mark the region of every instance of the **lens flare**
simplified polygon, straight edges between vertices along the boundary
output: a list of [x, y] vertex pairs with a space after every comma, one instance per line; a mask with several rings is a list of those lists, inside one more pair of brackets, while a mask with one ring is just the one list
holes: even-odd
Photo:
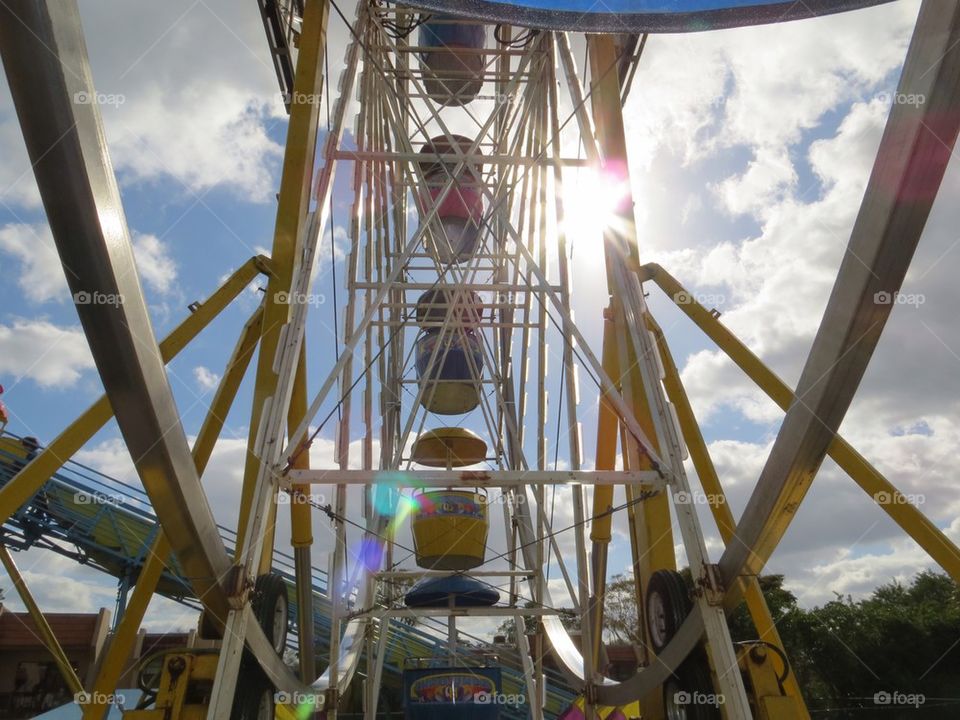
[[574, 181], [564, 183], [564, 226], [569, 242], [575, 244], [583, 242], [601, 242], [605, 231], [609, 229], [617, 230], [623, 226], [623, 216], [631, 211], [631, 194], [628, 175], [616, 165], [609, 164], [601, 170], [589, 167], [580, 169]]

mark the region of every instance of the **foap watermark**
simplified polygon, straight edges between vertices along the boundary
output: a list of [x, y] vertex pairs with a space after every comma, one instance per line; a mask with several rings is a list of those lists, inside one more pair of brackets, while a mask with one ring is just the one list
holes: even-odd
[[319, 705], [319, 700], [317, 695], [312, 693], [306, 693], [298, 691], [292, 692], [280, 691], [274, 694], [274, 700], [275, 704], [293, 705], [297, 706], [310, 705]]
[[675, 503], [682, 505], [708, 505], [712, 507], [722, 506], [726, 503], [725, 495], [721, 494], [705, 493], [699, 490], [692, 490], [688, 491], [679, 491], [673, 495]]
[[497, 692], [493, 693], [482, 691], [473, 696], [476, 704], [487, 705], [494, 705], [512, 707], [518, 707], [526, 704], [526, 697], [522, 694], [507, 694]]
[[884, 92], [877, 95], [877, 99], [883, 102], [893, 105], [908, 105], [918, 107], [926, 103], [926, 96], [921, 93], [904, 93], [897, 91], [891, 92]]
[[480, 100], [493, 100], [498, 105], [511, 105], [517, 101], [517, 96], [509, 93], [497, 93], [495, 94], [483, 94], [477, 95], [475, 99]]
[[925, 504], [925, 495], [921, 494], [904, 494], [899, 492], [879, 491], [872, 496], [875, 502], [882, 506], [909, 505], [919, 506]]
[[483, 499], [483, 503], [487, 505], [504, 505], [509, 504], [522, 505], [526, 503], [526, 499], [525, 494], [519, 493], [512, 497], [508, 494], [503, 493], [493, 496], [488, 496]]
[[875, 705], [888, 706], [911, 706], [917, 709], [926, 702], [925, 694], [917, 693], [905, 693], [898, 691], [879, 691], [873, 697], [873, 701]]
[[80, 91], [73, 95], [73, 103], [79, 105], [88, 105], [111, 106], [118, 107], [124, 104], [126, 101], [125, 95], [121, 94]]
[[73, 294], [73, 300], [76, 305], [102, 305], [118, 307], [124, 303], [124, 296], [120, 294], [105, 293], [98, 291], [91, 292], [87, 291], [80, 291]]
[[78, 505], [107, 505], [118, 506], [122, 504], [123, 500], [122, 496], [118, 495], [113, 495], [96, 491], [91, 492], [87, 491], [76, 491], [73, 496], [74, 503]]
[[290, 492], [280, 492], [277, 497], [277, 505], [324, 505], [328, 502], [325, 494], [315, 493]]
[[277, 304], [304, 305], [312, 305], [317, 306], [325, 304], [325, 297], [323, 294], [305, 293], [290, 293], [282, 291], [275, 294], [274, 299]]
[[82, 706], [91, 705], [103, 705], [116, 706], [122, 708], [125, 703], [125, 699], [123, 695], [111, 693], [81, 691], [74, 694], [74, 702], [78, 705]]
[[725, 304], [725, 295], [718, 293], [694, 293], [684, 290], [676, 293], [673, 298], [676, 304], [681, 305], [689, 305], [698, 304], [707, 307], [714, 307]]
[[288, 105], [319, 105], [323, 99], [322, 94], [316, 93], [306, 93], [299, 91], [281, 93], [281, 100]]
[[925, 295], [916, 293], [906, 293], [896, 292], [880, 291], [874, 294], [874, 303], [878, 305], [905, 305], [919, 307], [926, 303]]
[[679, 706], [688, 706], [692, 705], [718, 707], [725, 703], [725, 698], [723, 694], [704, 693], [699, 691], [690, 692], [688, 691], [679, 691], [674, 694], [674, 703]]

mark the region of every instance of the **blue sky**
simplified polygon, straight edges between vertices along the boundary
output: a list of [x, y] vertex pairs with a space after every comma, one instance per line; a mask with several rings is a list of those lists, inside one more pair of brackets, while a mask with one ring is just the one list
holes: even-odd
[[[763, 28], [651, 38], [625, 112], [642, 259], [660, 262], [697, 293], [712, 296], [725, 321], [791, 384], [798, 376], [850, 232], [919, 4], [911, 0], [846, 15]], [[123, 96], [123, 103], [101, 108], [156, 332], [161, 338], [186, 315], [186, 305], [210, 294], [233, 268], [270, 247], [286, 122], [255, 7], [200, 0], [156, 5], [81, 1], [97, 90]], [[951, 490], [951, 458], [960, 434], [957, 417], [960, 334], [952, 321], [957, 210], [942, 200], [935, 209], [905, 289], [925, 296], [924, 305], [898, 307], [843, 430], [903, 490], [925, 495], [924, 509], [956, 538], [958, 502]], [[13, 417], [9, 430], [49, 440], [102, 392], [59, 270], [5, 85], [0, 87], [0, 145], [7, 160], [0, 172], [0, 377]], [[770, 568], [787, 574], [790, 586], [806, 604], [822, 602], [836, 592], [861, 594], [892, 578], [907, 578], [927, 561], [829, 460]], [[779, 413], [651, 286], [650, 307], [666, 331], [735, 509], [741, 510], [779, 423]], [[170, 366], [170, 380], [188, 435], [196, 432], [239, 329], [259, 300], [252, 286]], [[326, 238], [315, 288], [329, 301], [312, 310], [308, 350], [311, 387], [316, 388], [332, 364], [332, 269], [336, 267], [342, 303], [346, 237], [337, 231], [335, 264]], [[252, 387], [248, 377], [224, 431], [225, 444], [213, 458], [210, 483], [218, 518], [231, 525]], [[110, 603], [112, 582], [53, 560], [30, 557], [31, 576], [52, 608], [81, 587], [91, 608]], [[589, 341], [598, 348], [602, 293], [595, 238], [575, 242], [574, 309]], [[81, 459], [127, 479], [135, 479], [112, 423], [81, 452]], [[595, 396], [580, 373], [585, 457], [593, 456]], [[335, 223], [344, 226], [349, 208], [349, 167], [339, 177], [334, 199]], [[330, 63], [337, 75], [347, 34], [334, 18]], [[626, 568], [629, 548], [619, 524], [611, 568]], [[959, 174], [953, 164], [942, 195], [955, 197]], [[156, 623], [184, 623], [183, 617], [167, 607]], [[715, 530], [704, 514], [711, 553], [721, 549]]]

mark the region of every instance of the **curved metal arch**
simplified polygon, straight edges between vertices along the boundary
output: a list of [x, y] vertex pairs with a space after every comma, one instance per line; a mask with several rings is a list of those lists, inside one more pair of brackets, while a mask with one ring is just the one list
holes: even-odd
[[[19, 0], [0, 5], [0, 52], [49, 222], [93, 357], [135, 466], [180, 563], [198, 598], [219, 617], [226, 617], [230, 607], [232, 566], [201, 485], [171, 392], [138, 277], [121, 200], [106, 145], [78, 9], [76, 1], [35, 2]], [[279, 688], [291, 691], [310, 691], [284, 665], [255, 621], [248, 635], [249, 645], [266, 673]], [[113, 298], [113, 303], [82, 302], [82, 296]]]
[[651, 0], [610, 0], [601, 4], [590, 0], [520, 0], [508, 2], [500, 0], [416, 0], [408, 4], [420, 9], [457, 15], [495, 23], [505, 23], [525, 27], [595, 33], [673, 33], [694, 32], [782, 22], [854, 10], [885, 3], [892, 0], [808, 0], [804, 2], [767, 2], [763, 0], [684, 0], [668, 3]]

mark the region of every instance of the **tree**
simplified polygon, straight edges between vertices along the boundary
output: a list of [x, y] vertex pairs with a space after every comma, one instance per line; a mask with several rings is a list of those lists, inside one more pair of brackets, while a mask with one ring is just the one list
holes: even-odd
[[639, 645], [644, 642], [644, 634], [640, 622], [640, 615], [636, 595], [636, 584], [632, 575], [619, 574], [610, 579], [607, 585], [604, 601], [604, 619], [603, 626], [605, 640], [609, 642]]
[[[573, 609], [560, 608], [557, 613], [564, 627], [571, 632], [579, 632], [580, 626], [580, 617]], [[494, 634], [505, 637], [507, 644], [515, 645], [517, 640], [516, 629], [516, 624], [513, 618], [507, 618], [501, 622]], [[537, 628], [537, 617], [524, 616], [525, 633], [529, 635], [535, 633]], [[524, 604], [524, 608], [532, 608], [537, 606], [531, 600]]]
[[[960, 587], [944, 574], [927, 571], [919, 573], [907, 584], [892, 582], [881, 586], [863, 600], [838, 595], [820, 607], [801, 609], [794, 594], [783, 587], [783, 575], [766, 575], [759, 578], [761, 588], [808, 706], [820, 717], [835, 718], [879, 717], [874, 697], [878, 692], [926, 698], [919, 706], [903, 705], [883, 708], [882, 717], [890, 720], [959, 717], [958, 689], [960, 685]], [[610, 580], [605, 601], [604, 635], [607, 642], [638, 643], [643, 639], [633, 577], [619, 574]], [[759, 639], [745, 605], [740, 605], [728, 619], [733, 641], [740, 642]], [[502, 624], [498, 632], [515, 641], [512, 619]], [[577, 629], [579, 616], [569, 609], [566, 613], [568, 628]]]

